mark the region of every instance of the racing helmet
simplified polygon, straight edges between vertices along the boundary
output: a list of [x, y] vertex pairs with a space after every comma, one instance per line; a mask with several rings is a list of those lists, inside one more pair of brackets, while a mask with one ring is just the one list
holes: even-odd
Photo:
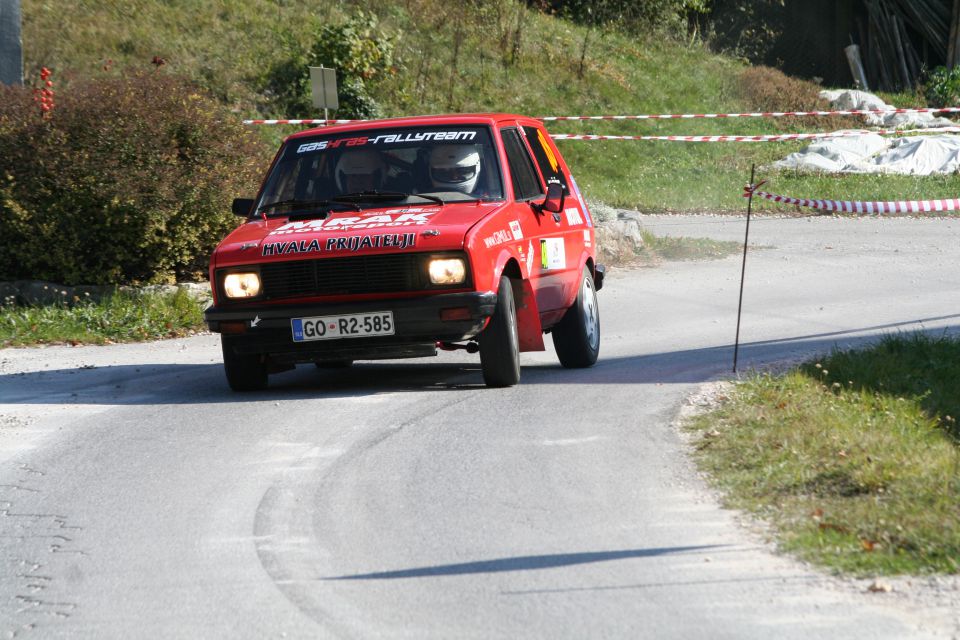
[[343, 153], [336, 165], [335, 174], [336, 185], [341, 193], [346, 193], [379, 189], [383, 185], [386, 174], [386, 166], [378, 152], [371, 150], [360, 149], [362, 150], [350, 150]]
[[430, 176], [433, 187], [447, 191], [459, 191], [465, 193], [469, 193], [473, 191], [477, 183], [480, 171], [480, 154], [478, 145], [444, 145], [433, 148], [430, 158]]

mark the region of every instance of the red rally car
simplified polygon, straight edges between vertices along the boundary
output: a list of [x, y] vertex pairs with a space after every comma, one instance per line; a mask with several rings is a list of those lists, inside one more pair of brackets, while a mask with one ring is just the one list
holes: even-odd
[[596, 263], [593, 221], [567, 165], [539, 121], [515, 115], [487, 114], [416, 117], [363, 122], [303, 131], [285, 139], [256, 199], [235, 199], [232, 210], [247, 219], [214, 250], [209, 269], [214, 301], [204, 314], [211, 331], [220, 332], [226, 377], [234, 391], [265, 389], [269, 375], [311, 361], [322, 367], [346, 367], [356, 360], [435, 356], [438, 348], [479, 352], [484, 382], [490, 386], [509, 386], [520, 382], [519, 352], [544, 350], [543, 333], [551, 333], [560, 362], [565, 367], [591, 367], [598, 357], [600, 332], [596, 292], [603, 284], [604, 268]]

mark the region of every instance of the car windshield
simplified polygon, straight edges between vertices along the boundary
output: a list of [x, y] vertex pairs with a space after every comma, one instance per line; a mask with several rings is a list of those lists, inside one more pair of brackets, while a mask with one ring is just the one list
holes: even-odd
[[327, 209], [330, 203], [348, 201], [363, 207], [381, 207], [384, 203], [447, 202], [503, 199], [501, 172], [489, 129], [485, 127], [452, 125], [443, 127], [385, 128], [327, 134], [289, 140], [282, 149], [280, 156], [265, 184], [257, 209], [270, 215], [285, 215], [310, 208]]

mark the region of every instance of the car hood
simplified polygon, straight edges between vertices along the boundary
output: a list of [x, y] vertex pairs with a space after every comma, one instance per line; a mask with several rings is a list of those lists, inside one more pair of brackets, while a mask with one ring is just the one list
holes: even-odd
[[505, 202], [469, 202], [438, 205], [430, 204], [373, 208], [360, 211], [335, 211], [322, 218], [291, 220], [285, 216], [249, 220], [227, 236], [215, 250], [215, 263], [217, 267], [256, 262], [293, 259], [333, 257], [414, 250], [419, 251], [458, 250], [463, 248], [465, 235], [480, 220], [497, 212], [505, 206]]

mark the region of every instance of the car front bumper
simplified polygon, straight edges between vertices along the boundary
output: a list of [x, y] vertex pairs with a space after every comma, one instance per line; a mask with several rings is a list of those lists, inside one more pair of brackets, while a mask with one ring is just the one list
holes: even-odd
[[[211, 331], [225, 334], [225, 342], [239, 354], [261, 354], [278, 363], [315, 362], [342, 360], [358, 360], [425, 356], [435, 354], [436, 342], [454, 342], [473, 338], [479, 333], [494, 310], [497, 297], [494, 292], [470, 292], [426, 296], [417, 298], [358, 302], [244, 306], [240, 308], [228, 306], [210, 307], [205, 312], [205, 320]], [[395, 335], [294, 342], [291, 319], [392, 311], [395, 328]], [[463, 319], [441, 320], [441, 311], [457, 309]]]

